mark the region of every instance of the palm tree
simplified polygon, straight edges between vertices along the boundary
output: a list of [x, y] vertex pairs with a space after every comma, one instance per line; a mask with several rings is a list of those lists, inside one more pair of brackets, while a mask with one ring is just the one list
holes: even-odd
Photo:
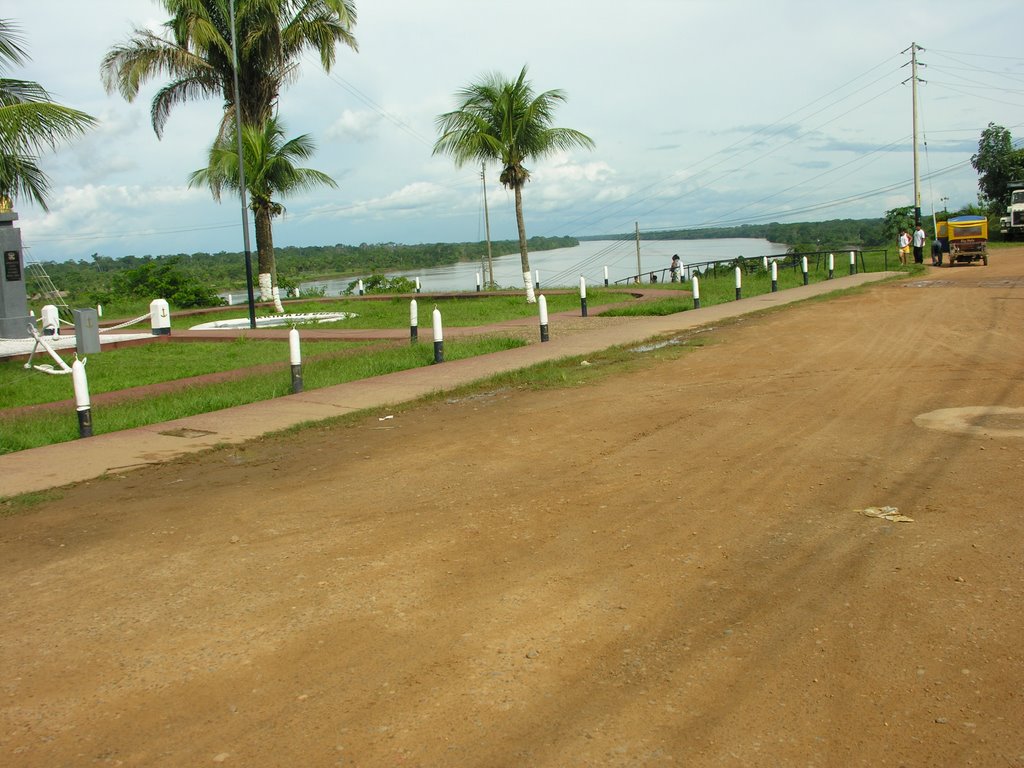
[[[325, 71], [332, 69], [337, 43], [358, 50], [352, 30], [356, 22], [355, 0], [158, 0], [172, 17], [165, 23], [166, 37], [137, 27], [127, 42], [109, 49], [100, 68], [108, 92], [118, 91], [129, 103], [137, 97], [141, 86], [149, 80], [166, 77], [170, 80], [157, 91], [151, 105], [151, 121], [156, 135], [161, 136], [174, 105], [201, 98], [221, 98], [225, 107], [216, 141], [228, 136], [235, 124], [236, 112], [243, 126], [262, 127], [275, 111], [280, 90], [296, 77], [300, 58], [307, 49], [317, 54]], [[235, 32], [238, 61], [239, 98], [235, 99], [230, 2], [235, 4]], [[275, 273], [272, 248], [265, 264], [262, 252], [259, 280], [262, 287]]]
[[[37, 203], [44, 211], [48, 209], [46, 199], [50, 191], [50, 181], [39, 165], [39, 153], [45, 149], [55, 149], [60, 142], [76, 137], [97, 123], [95, 119], [86, 113], [54, 103], [46, 90], [36, 82], [0, 77], [0, 209], [9, 210], [18, 198], [25, 197]], [[16, 27], [6, 20], [0, 19], [0, 73], [4, 73], [12, 65], [23, 65], [30, 59], [22, 45], [23, 40]]]
[[129, 103], [136, 98], [143, 83], [166, 75], [171, 79], [156, 92], [151, 105], [151, 120], [155, 133], [161, 137], [171, 110], [175, 105], [200, 98], [222, 98], [224, 106], [222, 135], [234, 119], [236, 102], [233, 85], [233, 60], [229, 2], [234, 2], [237, 45], [240, 113], [242, 125], [261, 125], [274, 111], [281, 88], [296, 77], [299, 59], [307, 49], [316, 53], [325, 72], [332, 68], [338, 42], [357, 51], [357, 42], [351, 31], [356, 22], [355, 0], [159, 0], [171, 17], [164, 25], [168, 34], [164, 37], [138, 27], [126, 43], [112, 47], [101, 63], [101, 73], [108, 92], [118, 91]]
[[562, 90], [550, 90], [534, 96], [525, 65], [514, 82], [497, 73], [489, 74], [458, 92], [455, 97], [461, 102], [457, 109], [439, 116], [436, 123], [440, 136], [434, 146], [433, 154], [446, 154], [452, 156], [458, 168], [469, 162], [497, 161], [502, 169], [499, 179], [504, 186], [514, 191], [516, 217], [526, 298], [530, 304], [535, 301], [522, 208], [522, 187], [530, 179], [530, 172], [523, 166], [524, 162], [576, 147], [592, 148], [595, 143], [588, 136], [576, 130], [551, 126], [555, 107], [567, 99]]
[[[260, 288], [264, 298], [273, 298], [277, 311], [284, 311], [273, 287], [277, 283], [273, 249], [272, 219], [286, 211], [274, 198], [322, 185], [336, 187], [334, 179], [318, 170], [295, 167], [295, 161], [310, 158], [316, 149], [313, 140], [306, 134], [285, 141], [283, 125], [277, 118], [270, 118], [261, 126], [244, 125], [242, 131], [245, 182], [250, 207], [254, 214]], [[208, 167], [189, 174], [189, 187], [209, 186], [215, 200], [220, 201], [223, 188], [239, 191], [239, 174], [237, 142], [229, 136], [218, 138], [210, 150]]]

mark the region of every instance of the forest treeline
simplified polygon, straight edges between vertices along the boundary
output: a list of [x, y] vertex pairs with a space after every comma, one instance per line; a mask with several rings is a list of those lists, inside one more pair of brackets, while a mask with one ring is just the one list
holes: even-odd
[[[114, 295], [131, 292], [131, 287], [139, 282], [133, 278], [160, 276], [164, 280], [171, 270], [193, 283], [198, 282], [210, 292], [237, 290], [245, 286], [244, 257], [242, 252], [204, 253], [110, 257], [95, 253], [87, 260], [57, 262], [43, 261], [43, 266], [55, 286], [77, 299], [92, 303], [110, 301]], [[473, 242], [414, 244], [383, 243], [354, 245], [286, 246], [275, 248], [277, 269], [281, 285], [291, 285], [331, 277], [359, 276], [377, 273], [444, 266], [464, 261], [475, 261], [486, 257], [486, 241]], [[528, 240], [530, 251], [540, 251], [579, 245], [579, 239], [572, 237], [533, 237]], [[492, 253], [495, 257], [519, 252], [518, 240], [492, 241]]]

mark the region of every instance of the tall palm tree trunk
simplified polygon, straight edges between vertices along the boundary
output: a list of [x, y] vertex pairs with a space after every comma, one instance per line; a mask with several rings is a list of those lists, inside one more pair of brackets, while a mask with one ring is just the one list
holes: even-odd
[[282, 314], [284, 310], [276, 289], [275, 270], [271, 216], [269, 209], [259, 205], [254, 211], [255, 229], [258, 260], [258, 282], [260, 289], [261, 301], [273, 301], [277, 312]]
[[514, 184], [514, 191], [515, 209], [518, 232], [524, 283], [527, 303], [535, 303], [536, 299], [529, 260], [528, 248], [522, 207], [521, 184]]

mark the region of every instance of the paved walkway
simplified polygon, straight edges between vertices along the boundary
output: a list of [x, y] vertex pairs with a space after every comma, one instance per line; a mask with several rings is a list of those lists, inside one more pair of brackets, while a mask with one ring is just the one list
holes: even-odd
[[[772, 307], [777, 307], [834, 291], [885, 279], [897, 273], [864, 273], [667, 316], [638, 318], [615, 324], [594, 323], [594, 329], [559, 335], [559, 316], [549, 318], [551, 340], [511, 350], [384, 375], [162, 423], [4, 455], [0, 455], [0, 498], [43, 490], [157, 463], [220, 445], [240, 443], [276, 431], [369, 408], [384, 408], [501, 373], [564, 357], [590, 354], [618, 345], [636, 344], [659, 334], [679, 332]], [[429, 328], [421, 329], [421, 342], [430, 343]], [[578, 317], [573, 324], [589, 322]]]

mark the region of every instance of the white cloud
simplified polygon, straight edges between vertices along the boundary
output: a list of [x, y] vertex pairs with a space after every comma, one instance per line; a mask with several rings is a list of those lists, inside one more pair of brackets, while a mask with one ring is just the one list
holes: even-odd
[[369, 141], [376, 137], [382, 119], [379, 114], [368, 111], [357, 111], [346, 109], [327, 129], [325, 133], [327, 140], [350, 141], [359, 143]]
[[432, 209], [439, 210], [442, 205], [458, 204], [449, 191], [437, 185], [427, 182], [416, 182], [381, 197], [355, 202], [349, 207], [339, 211], [335, 214], [338, 218], [355, 219], [364, 216], [380, 219], [386, 216], [397, 216], [406, 217], [419, 214]]

